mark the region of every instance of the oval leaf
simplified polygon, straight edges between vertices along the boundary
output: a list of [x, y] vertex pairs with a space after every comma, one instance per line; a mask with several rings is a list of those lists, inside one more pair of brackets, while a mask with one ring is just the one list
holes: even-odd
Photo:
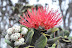
[[31, 29], [30, 33], [29, 31], [26, 39], [26, 44], [30, 44], [34, 33], [33, 29]]
[[35, 43], [35, 48], [44, 48], [47, 43], [47, 37], [45, 35], [41, 35], [41, 36]]

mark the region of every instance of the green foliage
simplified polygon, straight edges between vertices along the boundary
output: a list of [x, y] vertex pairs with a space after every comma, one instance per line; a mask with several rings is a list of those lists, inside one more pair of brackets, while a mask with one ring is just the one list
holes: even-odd
[[44, 48], [47, 43], [47, 37], [45, 35], [41, 35], [41, 36], [35, 43], [35, 48]]
[[11, 8], [13, 9], [13, 11], [12, 15], [16, 14], [20, 14], [22, 17], [23, 13], [26, 13], [28, 9], [31, 11], [31, 7], [32, 9], [33, 5], [26, 5], [28, 4], [24, 5], [19, 3], [17, 3], [16, 2], [15, 7]]
[[48, 39], [47, 43], [49, 44], [53, 44], [61, 37], [54, 37], [56, 38]]
[[5, 41], [8, 45], [13, 46], [13, 42], [9, 41], [10, 40], [5, 39]]
[[[62, 45], [59, 44], [61, 43], [66, 45], [68, 45], [72, 44], [71, 39], [72, 41], [72, 37], [68, 37], [69, 35], [69, 31], [65, 30], [62, 29], [62, 30], [58, 28], [52, 28], [48, 30], [47, 31], [42, 28], [36, 29], [32, 29], [25, 27], [29, 30], [27, 34], [25, 36], [25, 43], [27, 44], [20, 46], [19, 47], [23, 48], [21, 47], [30, 48], [46, 48], [44, 47], [51, 48], [56, 48], [54, 47], [60, 48]], [[8, 41], [10, 40], [5, 40], [6, 42], [7, 43], [11, 46], [13, 46], [13, 42]], [[22, 27], [20, 28], [24, 27], [26, 26], [21, 25], [20, 27]], [[56, 37], [53, 36], [55, 35]], [[54, 34], [55, 32], [56, 34]], [[58, 36], [56, 36], [56, 35], [57, 35]], [[58, 42], [57, 43], [57, 41], [58, 41]], [[66, 43], [67, 44], [65, 44], [65, 43]]]
[[33, 47], [36, 41], [37, 40], [38, 40], [41, 35], [41, 32], [38, 30], [34, 29], [34, 36], [33, 34], [31, 45], [33, 45]]
[[26, 40], [26, 44], [31, 44], [31, 42], [34, 32], [32, 28], [30, 32], [29, 30]]
[[54, 32], [59, 30], [59, 28], [55, 28], [55, 27], [51, 29], [51, 32]]
[[68, 30], [63, 30], [65, 31], [62, 31], [58, 34], [61, 36], [67, 36], [68, 37], [70, 33]]
[[[48, 30], [44, 30], [44, 29], [40, 27], [39, 29], [32, 29], [25, 27], [29, 30], [27, 34], [24, 36], [25, 40], [26, 45], [25, 43], [25, 45], [18, 46], [22, 48], [24, 47], [25, 48], [46, 48], [44, 47], [51, 48], [57, 48], [55, 47], [59, 48], [63, 45], [60, 44], [67, 45], [72, 45], [72, 40], [71, 42], [72, 38], [72, 37], [68, 37], [69, 35], [69, 31], [58, 28], [55, 28], [55, 27]], [[13, 46], [13, 42], [8, 41], [10, 40], [5, 40], [7, 44], [10, 44], [8, 45]], [[24, 27], [26, 26], [21, 25], [20, 27], [22, 27], [20, 28]], [[54, 33], [55, 33], [56, 34], [54, 34]], [[54, 36], [55, 35], [55, 38]], [[65, 48], [65, 47], [64, 46], [64, 48]]]
[[27, 48], [34, 48], [34, 46], [27, 46], [29, 47], [24, 47]]

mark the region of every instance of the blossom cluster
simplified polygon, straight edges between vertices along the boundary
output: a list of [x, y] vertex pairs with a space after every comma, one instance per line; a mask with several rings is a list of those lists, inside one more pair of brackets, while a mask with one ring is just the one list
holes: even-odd
[[15, 26], [11, 28], [10, 28], [5, 32], [7, 32], [7, 36], [6, 34], [5, 39], [10, 41], [14, 41], [14, 45], [16, 46], [21, 45], [23, 45], [25, 40], [24, 37], [25, 34], [27, 34], [28, 30], [26, 27], [22, 27], [22, 28], [19, 26]]
[[45, 8], [46, 9], [42, 8], [38, 8], [38, 10], [34, 9], [33, 8], [31, 13], [28, 9], [28, 13], [26, 14], [24, 14], [24, 19], [21, 15], [20, 18], [21, 18], [20, 22], [21, 24], [26, 26], [26, 27], [38, 29], [39, 27], [40, 26], [46, 29], [47, 30], [56, 26], [59, 26], [62, 21], [62, 17], [60, 13], [59, 14], [58, 10], [54, 11], [53, 9], [49, 10], [48, 10]]

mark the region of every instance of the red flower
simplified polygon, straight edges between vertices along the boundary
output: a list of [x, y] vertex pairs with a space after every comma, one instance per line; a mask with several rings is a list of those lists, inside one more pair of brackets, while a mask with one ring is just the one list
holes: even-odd
[[32, 8], [32, 12], [28, 11], [29, 12], [25, 15], [24, 13], [24, 17], [21, 17], [20, 15], [21, 20], [20, 21], [21, 24], [26, 26], [26, 27], [38, 29], [40, 25], [42, 27], [43, 27], [47, 30], [56, 26], [60, 24], [62, 20], [62, 16], [61, 18], [60, 13], [59, 14], [57, 9], [57, 11], [53, 11], [53, 9], [52, 9], [49, 11], [43, 8], [38, 8], [38, 10], [34, 9], [34, 11]]

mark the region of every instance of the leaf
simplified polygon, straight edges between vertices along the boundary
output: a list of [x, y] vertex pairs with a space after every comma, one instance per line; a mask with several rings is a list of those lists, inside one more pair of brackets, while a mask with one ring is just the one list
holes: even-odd
[[59, 40], [61, 43], [71, 43], [71, 41], [67, 38], [63, 38]]
[[47, 38], [44, 34], [42, 35], [41, 36], [35, 43], [35, 48], [44, 48], [47, 43]]
[[60, 32], [59, 31], [59, 36], [67, 36], [68, 37], [70, 33], [69, 31], [65, 30]]
[[53, 44], [61, 37], [56, 37], [54, 38], [50, 39], [46, 42], [49, 44]]
[[5, 41], [7, 44], [11, 44], [11, 42], [9, 40], [5, 39]]
[[60, 30], [58, 29], [60, 28], [55, 28], [55, 27], [50, 30], [53, 32]]
[[53, 47], [57, 46], [56, 45], [55, 42], [52, 46]]
[[6, 39], [5, 40], [5, 41], [8, 45], [13, 46], [13, 43]]
[[34, 46], [27, 46], [29, 47], [24, 47], [27, 48], [34, 48]]
[[36, 40], [38, 40], [41, 35], [41, 32], [38, 30], [34, 29], [34, 34], [32, 38], [32, 41], [30, 45], [33, 45], [34, 47]]
[[30, 44], [34, 33], [33, 29], [31, 29], [30, 33], [29, 31], [26, 39], [26, 44]]
[[56, 27], [52, 28], [48, 30], [47, 30], [46, 34], [50, 35], [55, 32], [59, 30], [59, 28], [54, 28]]
[[47, 47], [50, 48], [56, 48], [54, 47]]

